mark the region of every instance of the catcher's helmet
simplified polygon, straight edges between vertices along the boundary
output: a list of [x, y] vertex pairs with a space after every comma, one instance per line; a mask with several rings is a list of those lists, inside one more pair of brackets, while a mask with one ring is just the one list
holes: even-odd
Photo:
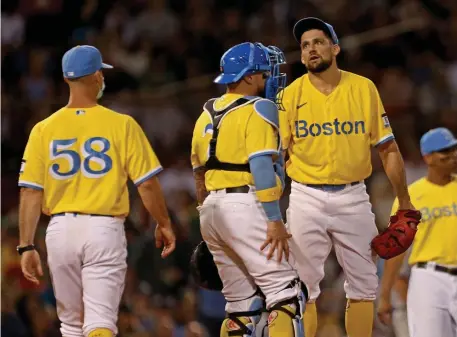
[[286, 63], [284, 53], [278, 47], [272, 46], [266, 47], [262, 44], [258, 42], [253, 43], [245, 42], [234, 46], [225, 52], [222, 57], [220, 63], [220, 68], [221, 74], [213, 82], [220, 84], [228, 84], [237, 82], [245, 76], [250, 74], [262, 72], [269, 73], [267, 81], [265, 85], [265, 98], [269, 99], [279, 104], [277, 95], [279, 91], [285, 87], [286, 83], [286, 74], [280, 72], [279, 66]]

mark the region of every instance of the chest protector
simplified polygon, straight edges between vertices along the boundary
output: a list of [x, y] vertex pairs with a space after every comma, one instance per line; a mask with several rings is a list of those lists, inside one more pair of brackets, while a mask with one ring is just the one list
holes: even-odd
[[217, 158], [216, 154], [217, 140], [220, 126], [225, 116], [231, 112], [243, 106], [253, 104], [262, 98], [259, 97], [243, 97], [234, 101], [224, 108], [219, 110], [215, 108], [215, 104], [216, 98], [210, 100], [206, 102], [203, 108], [210, 116], [212, 120], [213, 130], [213, 134], [209, 144], [209, 156], [205, 166], [208, 170], [239, 171], [242, 172], [250, 172], [250, 168], [249, 163], [241, 164], [222, 162]]

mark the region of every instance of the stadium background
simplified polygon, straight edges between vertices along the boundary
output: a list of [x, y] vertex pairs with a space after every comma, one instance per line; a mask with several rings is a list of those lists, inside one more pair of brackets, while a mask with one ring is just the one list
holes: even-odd
[[[419, 136], [432, 127], [445, 126], [457, 134], [457, 2], [450, 0], [262, 0], [137, 0], [125, 1], [103, 0], [3, 0], [1, 13], [2, 61], [1, 77], [2, 195], [1, 255], [2, 269], [2, 337], [50, 337], [59, 335], [52, 290], [47, 273], [38, 289], [22, 278], [15, 248], [18, 242], [17, 214], [18, 198], [17, 179], [21, 156], [31, 127], [66, 103], [68, 90], [61, 78], [61, 57], [68, 48], [78, 44], [93, 44], [102, 51], [105, 61], [114, 65], [114, 70], [105, 72], [107, 88], [101, 104], [135, 117], [143, 127], [166, 170], [160, 176], [179, 239], [176, 251], [169, 259], [162, 260], [153, 245], [153, 223], [146, 214], [132, 188], [132, 213], [126, 224], [129, 254], [129, 270], [119, 318], [120, 337], [189, 337], [218, 336], [219, 325], [224, 315], [224, 301], [219, 293], [198, 290], [189, 277], [189, 254], [200, 238], [193, 180], [189, 159], [190, 141], [194, 123], [205, 100], [221, 93], [223, 89], [210, 83], [219, 67], [220, 56], [228, 47], [243, 41], [259, 41], [285, 49], [289, 64], [285, 68], [290, 82], [304, 72], [291, 31], [294, 21], [305, 16], [317, 16], [331, 23], [340, 37], [343, 51], [338, 60], [341, 68], [369, 77], [377, 84], [404, 158], [410, 183], [426, 173], [418, 147]], [[319, 336], [343, 337], [345, 299], [342, 285], [343, 276], [332, 254], [326, 266], [327, 275], [322, 284], [324, 290], [319, 301], [320, 321]], [[379, 159], [375, 153], [373, 175], [367, 182], [379, 228], [386, 225], [393, 196]], [[45, 259], [44, 235], [47, 218], [42, 218], [37, 235], [37, 242]], [[375, 336], [393, 336], [389, 330], [377, 325]], [[287, 206], [287, 194], [282, 203]]]

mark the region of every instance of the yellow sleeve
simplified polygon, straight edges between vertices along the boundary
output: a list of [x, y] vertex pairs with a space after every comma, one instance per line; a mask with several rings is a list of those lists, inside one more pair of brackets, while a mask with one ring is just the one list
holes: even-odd
[[164, 169], [161, 165], [146, 136], [144, 132], [140, 126], [133, 118], [129, 117], [127, 128], [127, 172], [130, 178], [135, 183], [133, 184], [138, 185], [152, 177]]
[[292, 88], [292, 84], [284, 89], [284, 93], [282, 99], [282, 106], [279, 112], [279, 118], [280, 134], [282, 142], [282, 149], [286, 150], [289, 146], [292, 134], [291, 135], [290, 117], [295, 113], [294, 101], [295, 91], [293, 86]]
[[371, 105], [372, 119], [373, 117], [371, 132], [370, 131], [371, 145], [373, 146], [377, 146], [382, 144], [390, 140], [394, 139], [393, 131], [392, 130], [386, 113], [378, 91], [374, 83], [370, 81], [369, 90], [370, 99]]
[[194, 170], [204, 165], [200, 160], [199, 156], [200, 150], [200, 143], [208, 132], [212, 131], [212, 126], [208, 125], [208, 127], [205, 126], [203, 130], [202, 125], [204, 124], [203, 117], [203, 113], [198, 119], [195, 124], [192, 138], [191, 149], [191, 165]]
[[43, 148], [41, 142], [41, 129], [40, 124], [36, 124], [31, 131], [24, 153], [19, 174], [19, 186], [31, 188], [39, 190], [43, 190], [44, 186], [45, 170], [45, 153], [43, 153]]
[[251, 159], [257, 156], [267, 154], [271, 154], [278, 155], [278, 135], [273, 126], [271, 125], [259, 116], [258, 113], [253, 110], [247, 124], [246, 133], [246, 147], [247, 151], [248, 159]]

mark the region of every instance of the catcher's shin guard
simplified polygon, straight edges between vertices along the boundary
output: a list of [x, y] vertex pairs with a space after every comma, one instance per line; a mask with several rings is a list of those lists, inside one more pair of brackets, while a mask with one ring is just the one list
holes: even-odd
[[[255, 337], [256, 335], [257, 325], [265, 308], [264, 303], [264, 298], [257, 294], [247, 299], [236, 302], [229, 302], [227, 308], [228, 311], [227, 318], [223, 321], [220, 332], [220, 337]], [[248, 311], [240, 311], [247, 307]]]
[[268, 319], [268, 323], [269, 337], [304, 337], [304, 332], [302, 314], [302, 306], [299, 302], [299, 298], [293, 298], [288, 300], [278, 303], [269, 310], [270, 312]]

